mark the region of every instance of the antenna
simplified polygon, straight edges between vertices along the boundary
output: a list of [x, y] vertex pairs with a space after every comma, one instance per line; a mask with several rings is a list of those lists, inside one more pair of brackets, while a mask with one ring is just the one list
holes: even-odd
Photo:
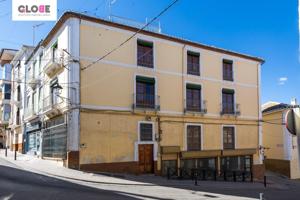
[[43, 23], [39, 23], [41, 24], [36, 24], [32, 26], [33, 32], [33, 46], [35, 46], [35, 29], [45, 24]]
[[109, 16], [108, 17], [111, 22], [112, 10], [112, 6], [115, 2], [116, 3], [117, 0], [109, 0]]

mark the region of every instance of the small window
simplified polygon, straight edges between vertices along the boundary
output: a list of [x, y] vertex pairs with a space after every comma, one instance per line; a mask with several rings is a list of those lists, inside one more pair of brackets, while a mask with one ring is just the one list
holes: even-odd
[[142, 77], [138, 76], [137, 78], [136, 76], [136, 105], [137, 107], [146, 108], [154, 108], [155, 106], [155, 79], [153, 78]]
[[233, 61], [229, 60], [223, 60], [223, 80], [232, 81], [233, 81]]
[[140, 123], [140, 141], [153, 141], [153, 125], [150, 123]]
[[226, 149], [234, 149], [235, 147], [235, 138], [234, 127], [223, 127], [223, 148]]
[[9, 100], [10, 100], [11, 96], [11, 84], [4, 84], [4, 99]]
[[147, 68], [152, 68], [154, 67], [153, 51], [153, 44], [154, 43], [145, 41], [139, 40], [137, 42], [137, 62], [138, 66], [149, 67]]
[[222, 92], [222, 113], [225, 114], [234, 114], [234, 90], [227, 89], [223, 89]]
[[191, 111], [200, 112], [201, 110], [201, 86], [199, 85], [187, 84], [186, 89], [186, 107], [187, 111]]
[[192, 125], [188, 125], [187, 128], [187, 150], [190, 151], [200, 151], [201, 149], [201, 126]]
[[199, 76], [200, 74], [200, 54], [198, 53], [193, 52], [189, 51], [187, 53], [187, 73], [192, 75], [196, 75]]

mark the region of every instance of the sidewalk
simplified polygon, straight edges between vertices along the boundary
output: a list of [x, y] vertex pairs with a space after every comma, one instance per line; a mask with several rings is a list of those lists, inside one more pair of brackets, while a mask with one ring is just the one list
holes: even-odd
[[1, 148], [0, 153], [0, 158], [4, 159], [8, 161], [25, 170], [45, 175], [67, 179], [69, 179], [94, 183], [111, 184], [134, 185], [154, 185], [152, 184], [147, 184], [139, 182], [133, 181], [129, 181], [109, 176], [91, 173], [84, 172], [63, 167], [62, 162], [51, 160], [45, 160], [29, 155], [17, 153], [17, 161], [14, 160], [14, 152], [7, 150], [7, 157], [5, 157], [5, 150]]
[[[260, 192], [272, 195], [278, 196], [277, 191], [281, 191], [284, 194], [289, 193], [291, 186], [288, 185], [289, 181], [288, 179], [285, 183], [281, 183], [282, 180], [273, 179], [269, 179], [267, 188], [264, 188], [263, 183], [251, 182], [233, 182], [211, 181], [198, 181], [198, 186], [194, 186], [194, 181], [190, 180], [168, 180], [164, 177], [149, 175], [133, 175], [123, 174], [117, 177], [108, 175], [84, 172], [63, 167], [61, 162], [50, 160], [43, 160], [30, 155], [17, 154], [17, 161], [14, 160], [14, 152], [8, 151], [8, 156], [5, 158], [5, 150], [0, 150], [0, 160], [7, 161], [7, 163], [11, 163], [10, 167], [14, 167], [35, 173], [78, 183], [84, 185], [106, 190], [116, 191], [120, 193], [130, 193], [130, 195], [143, 195], [156, 196], [156, 199], [164, 197], [167, 199], [186, 199], [210, 199], [209, 195], [218, 197], [218, 198], [231, 200], [236, 199], [257, 199]], [[296, 194], [299, 189], [295, 189]]]

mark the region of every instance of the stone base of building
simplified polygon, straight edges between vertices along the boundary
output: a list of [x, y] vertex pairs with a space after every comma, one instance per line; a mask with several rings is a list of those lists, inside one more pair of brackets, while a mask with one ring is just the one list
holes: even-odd
[[271, 171], [279, 173], [285, 176], [289, 177], [291, 176], [290, 167], [290, 161], [286, 160], [274, 159], [265, 159], [264, 161], [266, 169]]
[[9, 149], [12, 151], [18, 151], [19, 153], [23, 153], [23, 144], [21, 143], [17, 144], [13, 144], [11, 148]]
[[257, 180], [263, 180], [265, 173], [265, 165], [263, 164], [255, 164], [257, 165], [253, 165], [252, 168], [253, 178]]
[[80, 170], [94, 172], [99, 172], [118, 173], [123, 173], [138, 174], [140, 173], [139, 170], [138, 162], [131, 161], [133, 162], [127, 162], [109, 163], [105, 163], [87, 164], [81, 164], [80, 166]]
[[68, 160], [64, 161], [64, 166], [72, 169], [79, 169], [79, 151], [70, 151], [68, 152], [67, 153], [67, 159]]

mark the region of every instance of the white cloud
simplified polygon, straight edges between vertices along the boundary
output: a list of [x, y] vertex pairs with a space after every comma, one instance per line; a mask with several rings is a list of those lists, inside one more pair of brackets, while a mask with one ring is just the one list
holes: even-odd
[[286, 77], [280, 77], [278, 80], [278, 85], [283, 85], [287, 82], [288, 78]]

